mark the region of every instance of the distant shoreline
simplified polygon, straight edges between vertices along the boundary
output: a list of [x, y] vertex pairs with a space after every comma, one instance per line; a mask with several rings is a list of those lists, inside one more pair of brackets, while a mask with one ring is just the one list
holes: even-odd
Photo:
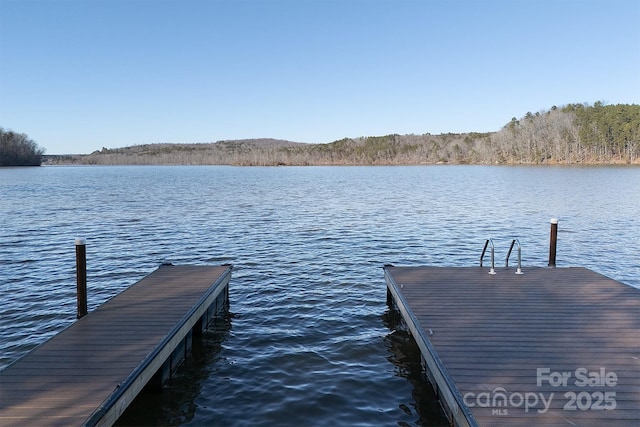
[[[90, 155], [45, 155], [43, 161], [42, 166], [148, 166], [215, 166], [248, 167], [305, 167], [340, 166], [351, 167], [382, 166], [452, 166], [456, 165], [483, 166], [548, 166], [552, 167], [557, 166], [640, 166], [640, 158], [632, 162], [621, 160], [599, 161], [566, 162], [548, 161], [536, 163], [514, 162], [489, 163], [451, 162], [391, 163], [319, 163], [289, 164], [242, 164], [220, 163], [187, 163], [134, 163], [130, 162], [114, 163], [108, 163], [86, 162], [82, 158]], [[72, 157], [73, 160], [62, 159], [59, 157]]]

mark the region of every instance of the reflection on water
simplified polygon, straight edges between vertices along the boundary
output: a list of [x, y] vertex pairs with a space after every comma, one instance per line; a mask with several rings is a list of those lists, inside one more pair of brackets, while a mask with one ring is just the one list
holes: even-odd
[[[212, 371], [208, 368], [216, 363], [227, 335], [231, 329], [232, 313], [227, 313], [225, 317], [216, 318], [209, 331], [201, 337], [194, 337], [192, 354], [180, 368], [168, 386], [162, 389], [145, 389], [128, 408], [115, 425], [125, 426], [183, 425], [192, 423], [197, 407], [196, 402], [201, 393], [202, 378], [218, 382], [230, 380], [220, 376], [218, 371]], [[388, 352], [387, 360], [393, 365], [396, 377], [404, 378], [412, 384], [413, 390], [411, 394], [414, 400], [411, 405], [402, 403], [397, 407], [407, 416], [414, 420], [411, 424], [405, 421], [397, 423], [401, 426], [417, 425], [434, 426], [449, 426], [448, 420], [441, 408], [436, 394], [425, 378], [420, 361], [420, 349], [407, 331], [399, 313], [394, 310], [386, 310], [381, 317], [383, 324], [392, 331], [384, 337], [383, 342]], [[305, 425], [315, 425], [317, 420], [309, 416]]]
[[166, 386], [162, 388], [147, 388], [136, 398], [116, 422], [115, 426], [152, 426], [165, 425], [170, 426], [187, 424], [193, 419], [196, 411], [196, 399], [201, 394], [203, 381], [210, 379], [217, 381], [224, 380], [216, 377], [216, 372], [209, 370], [211, 366], [216, 364], [220, 356], [223, 344], [231, 330], [232, 312], [227, 312], [215, 318], [210, 325], [209, 330], [204, 332], [202, 336], [194, 336], [192, 352]]
[[[438, 401], [437, 395], [426, 378], [421, 363], [421, 353], [415, 341], [407, 331], [398, 311], [389, 309], [383, 314], [383, 322], [392, 332], [385, 337], [384, 342], [389, 354], [388, 360], [396, 366], [396, 375], [407, 379], [413, 386], [412, 394], [414, 401], [411, 407], [401, 403], [400, 407], [407, 415], [415, 417], [415, 425], [434, 426], [450, 426], [448, 420]], [[398, 425], [410, 425], [404, 421]]]

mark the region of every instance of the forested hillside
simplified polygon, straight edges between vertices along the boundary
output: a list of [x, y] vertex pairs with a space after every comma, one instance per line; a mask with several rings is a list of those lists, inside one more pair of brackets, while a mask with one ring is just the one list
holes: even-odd
[[493, 137], [497, 148], [495, 160], [500, 162], [535, 163], [549, 162], [570, 163], [638, 163], [640, 154], [640, 105], [605, 105], [597, 101], [593, 106], [578, 104], [571, 104], [561, 108], [553, 107], [549, 111], [533, 114], [529, 113], [523, 118], [519, 120], [514, 119]]
[[85, 156], [48, 157], [48, 163], [116, 164], [216, 164], [239, 165], [382, 165], [452, 163], [495, 164], [563, 164], [576, 163], [599, 164], [624, 163], [640, 164], [640, 105], [605, 105], [597, 101], [593, 106], [586, 104], [572, 104], [526, 115], [519, 119], [514, 118], [499, 131], [488, 133], [400, 135], [348, 138], [325, 144], [308, 144], [268, 139], [228, 141], [206, 144], [153, 144], [114, 149], [104, 149]]
[[42, 157], [44, 150], [41, 148], [25, 134], [13, 132], [12, 130], [6, 131], [0, 127], [0, 166], [40, 166]]

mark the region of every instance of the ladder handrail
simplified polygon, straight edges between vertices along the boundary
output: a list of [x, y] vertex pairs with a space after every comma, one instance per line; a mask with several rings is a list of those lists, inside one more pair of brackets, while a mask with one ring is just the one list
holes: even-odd
[[506, 257], [505, 262], [505, 268], [508, 268], [508, 264], [510, 255], [515, 244], [517, 243], [518, 247], [518, 265], [517, 269], [516, 274], [523, 274], [521, 270], [521, 245], [518, 239], [513, 239]]
[[491, 268], [489, 272], [489, 274], [495, 274], [495, 269], [494, 256], [495, 248], [494, 244], [493, 239], [487, 239], [484, 246], [480, 259], [480, 267], [484, 266], [483, 265], [483, 259], [488, 245], [491, 244]]
[[480, 257], [480, 267], [483, 267], [483, 260], [487, 247], [489, 243], [490, 239], [487, 239], [485, 242], [484, 247], [482, 251], [482, 253]]

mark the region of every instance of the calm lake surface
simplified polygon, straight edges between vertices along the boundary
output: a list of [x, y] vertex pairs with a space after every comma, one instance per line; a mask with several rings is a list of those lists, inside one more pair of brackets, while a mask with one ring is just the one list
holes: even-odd
[[429, 387], [420, 380], [419, 353], [386, 305], [386, 292], [382, 265], [477, 266], [485, 239], [493, 238], [496, 245], [496, 265], [502, 266], [512, 237], [521, 239], [523, 266], [547, 266], [550, 218], [559, 217], [557, 266], [584, 266], [634, 287], [640, 287], [640, 167], [515, 167], [487, 166], [341, 167], [272, 167], [177, 166], [0, 168], [0, 369], [75, 321], [75, 237], [86, 237], [90, 311], [166, 262], [177, 264], [233, 264], [229, 313], [201, 340], [169, 390], [140, 397], [121, 422], [135, 424], [232, 425], [438, 425], [443, 423]]

